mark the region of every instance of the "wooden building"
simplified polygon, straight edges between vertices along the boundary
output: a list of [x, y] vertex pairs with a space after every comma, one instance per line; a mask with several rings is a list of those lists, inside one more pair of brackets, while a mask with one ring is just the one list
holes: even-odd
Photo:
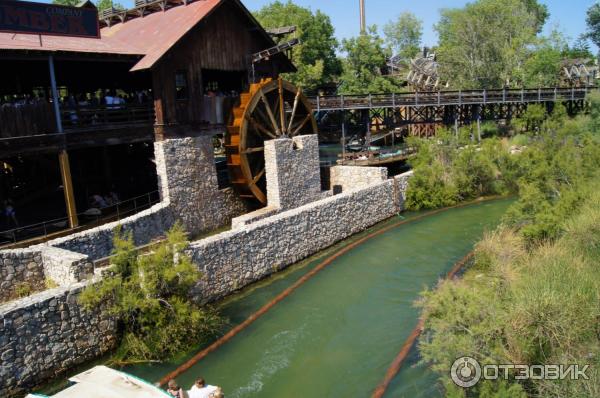
[[[55, 156], [63, 150], [78, 161], [71, 163], [76, 208], [80, 213], [87, 208], [90, 196], [97, 191], [108, 191], [117, 179], [130, 190], [131, 181], [142, 181], [136, 177], [126, 178], [126, 174], [145, 169], [149, 179], [143, 190], [151, 190], [156, 181], [152, 160], [152, 141], [170, 136], [224, 133], [230, 110], [253, 79], [268, 77], [276, 78], [281, 72], [291, 72], [296, 70], [285, 54], [280, 53], [260, 62], [252, 64], [252, 54], [274, 46], [274, 42], [239, 0], [136, 0], [134, 9], [121, 11], [109, 10], [100, 15], [101, 35], [100, 39], [24, 34], [0, 33], [0, 172], [0, 206], [7, 198], [14, 202], [18, 213], [31, 215], [30, 208], [44, 209], [20, 222], [21, 226], [65, 215], [68, 209], [47, 199], [41, 192], [55, 192], [58, 186], [64, 188], [66, 181], [56, 181], [59, 165]], [[50, 90], [49, 65], [54, 68], [60, 97], [60, 122], [54, 115]], [[107, 97], [129, 97], [127, 102], [107, 104]], [[15, 185], [30, 187], [28, 193], [19, 193]], [[122, 198], [142, 193], [134, 189]], [[134, 156], [129, 152], [139, 147], [141, 152]], [[0, 236], [3, 229], [0, 219]]]

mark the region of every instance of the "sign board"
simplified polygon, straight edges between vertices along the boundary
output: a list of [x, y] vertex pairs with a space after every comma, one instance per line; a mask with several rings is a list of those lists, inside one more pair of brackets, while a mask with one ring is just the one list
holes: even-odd
[[0, 0], [0, 32], [36, 34], [99, 38], [98, 12], [95, 7], [72, 7], [41, 3], [11, 0]]

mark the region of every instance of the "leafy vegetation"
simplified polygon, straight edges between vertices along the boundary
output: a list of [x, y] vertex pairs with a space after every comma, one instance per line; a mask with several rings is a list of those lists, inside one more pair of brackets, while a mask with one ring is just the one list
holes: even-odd
[[[122, 4], [114, 2], [111, 0], [99, 0], [96, 2], [96, 6], [100, 12], [105, 9], [113, 8], [122, 10], [126, 8]], [[52, 3], [55, 4], [69, 6], [77, 6], [82, 0], [53, 0]]]
[[168, 232], [166, 241], [155, 247], [151, 253], [137, 254], [131, 234], [116, 233], [114, 241], [114, 254], [111, 271], [101, 282], [86, 289], [82, 294], [80, 299], [85, 308], [93, 308], [107, 304], [107, 313], [119, 319], [122, 331], [121, 345], [116, 355], [116, 361], [142, 361], [161, 360], [172, 357], [218, 332], [222, 322], [212, 311], [202, 308], [190, 300], [189, 291], [201, 276], [197, 268], [185, 253], [187, 247], [186, 236], [181, 226], [177, 225]]
[[392, 78], [384, 76], [382, 72], [386, 65], [387, 60], [391, 55], [391, 50], [385, 46], [384, 40], [378, 35], [376, 26], [370, 26], [368, 31], [361, 34], [357, 37], [343, 40], [342, 45], [342, 49], [347, 53], [346, 57], [343, 61], [343, 71], [341, 84], [339, 90], [343, 94], [382, 93], [398, 92], [400, 88], [400, 84]]
[[339, 44], [334, 35], [334, 29], [329, 17], [320, 11], [313, 12], [308, 8], [301, 7], [288, 0], [287, 2], [276, 1], [264, 7], [254, 14], [258, 21], [266, 28], [275, 28], [295, 25], [298, 30], [297, 34], [301, 43], [292, 50], [292, 58], [298, 69], [298, 73], [285, 75], [286, 79], [308, 90], [313, 89], [336, 80], [341, 73], [341, 62], [335, 54]]
[[[462, 279], [442, 282], [435, 291], [426, 291], [419, 302], [426, 320], [425, 332], [419, 346], [422, 357], [438, 374], [448, 397], [600, 397], [598, 366], [600, 362], [600, 342], [598, 332], [598, 318], [600, 314], [600, 277], [598, 271], [600, 255], [600, 174], [597, 169], [600, 159], [600, 142], [597, 128], [600, 112], [600, 93], [590, 95], [591, 115], [568, 119], [561, 107], [548, 116], [541, 108], [532, 108], [527, 122], [521, 124], [530, 128], [512, 139], [525, 145], [520, 152], [509, 155], [509, 166], [499, 168], [507, 188], [513, 183], [520, 197], [507, 213], [501, 226], [476, 245], [475, 260]], [[474, 357], [482, 364], [590, 364], [589, 380], [571, 380], [485, 381], [468, 390], [456, 387], [449, 378], [450, 367], [455, 359], [466, 355]]]
[[393, 50], [394, 55], [398, 55], [405, 59], [410, 59], [416, 56], [420, 49], [423, 32], [423, 22], [410, 12], [402, 12], [395, 21], [391, 21], [384, 26], [384, 32], [388, 46]]

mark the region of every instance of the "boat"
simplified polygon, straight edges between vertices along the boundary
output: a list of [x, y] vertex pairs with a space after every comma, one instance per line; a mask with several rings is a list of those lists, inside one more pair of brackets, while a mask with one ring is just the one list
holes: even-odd
[[108, 398], [172, 398], [168, 393], [146, 381], [129, 374], [109, 368], [105, 366], [97, 366], [85, 372], [79, 374], [69, 379], [72, 385], [65, 389], [51, 396], [36, 394], [30, 394], [25, 398]]

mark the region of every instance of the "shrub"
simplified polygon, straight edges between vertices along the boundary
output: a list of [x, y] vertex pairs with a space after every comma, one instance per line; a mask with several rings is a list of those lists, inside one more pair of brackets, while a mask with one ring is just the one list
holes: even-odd
[[137, 361], [160, 360], [172, 357], [198, 343], [219, 330], [220, 320], [212, 311], [201, 308], [190, 300], [189, 294], [192, 287], [200, 278], [200, 273], [185, 251], [188, 245], [183, 228], [178, 224], [168, 232], [166, 241], [158, 245], [151, 253], [138, 254], [135, 249], [131, 234], [123, 234], [119, 231], [115, 234], [113, 263], [110, 275], [106, 276], [99, 284], [89, 287], [82, 293], [80, 300], [87, 309], [105, 305], [107, 312], [120, 320], [123, 335], [116, 359], [118, 361]]

